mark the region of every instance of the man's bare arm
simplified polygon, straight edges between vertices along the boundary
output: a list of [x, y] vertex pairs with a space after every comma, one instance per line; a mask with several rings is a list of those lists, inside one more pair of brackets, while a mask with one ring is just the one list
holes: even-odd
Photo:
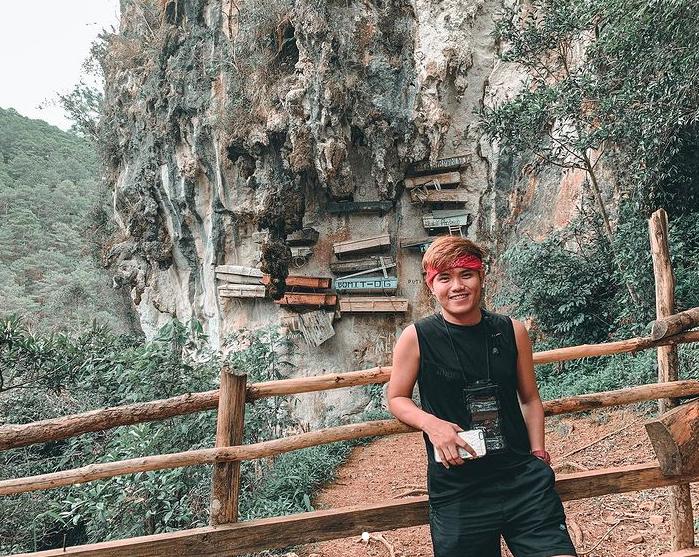
[[418, 374], [420, 358], [417, 333], [413, 324], [403, 331], [395, 347], [393, 357], [393, 368], [387, 394], [389, 411], [399, 420], [426, 433], [429, 437], [431, 442], [439, 453], [444, 466], [463, 464], [463, 459], [459, 456], [457, 445], [462, 447], [475, 456], [475, 451], [463, 440], [456, 434], [463, 429], [456, 424], [441, 419], [420, 409], [411, 398]]
[[531, 342], [527, 330], [520, 321], [513, 319], [513, 323], [518, 353], [517, 363], [518, 395], [530, 443], [532, 450], [545, 450], [544, 421], [544, 412], [535, 377]]

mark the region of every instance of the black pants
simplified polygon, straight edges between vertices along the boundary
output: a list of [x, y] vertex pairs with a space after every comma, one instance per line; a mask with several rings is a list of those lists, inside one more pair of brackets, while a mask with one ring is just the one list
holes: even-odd
[[430, 526], [435, 557], [501, 557], [500, 536], [503, 536], [514, 557], [549, 557], [557, 555], [577, 555], [566, 527], [564, 511], [560, 498], [554, 489], [554, 472], [546, 463], [535, 457], [524, 459], [522, 464], [500, 479], [487, 485], [480, 486], [473, 492], [456, 501], [437, 506], [430, 505]]

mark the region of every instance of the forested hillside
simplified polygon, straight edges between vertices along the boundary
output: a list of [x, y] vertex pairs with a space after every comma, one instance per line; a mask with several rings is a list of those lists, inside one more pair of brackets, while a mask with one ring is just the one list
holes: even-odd
[[125, 331], [131, 328], [128, 301], [123, 294], [111, 288], [111, 278], [98, 264], [100, 242], [109, 232], [108, 195], [101, 183], [98, 157], [94, 146], [75, 134], [65, 132], [42, 121], [25, 118], [13, 110], [0, 109], [0, 283], [0, 311], [3, 315], [17, 314], [30, 328], [47, 332], [80, 329], [94, 320], [109, 325], [112, 330]]

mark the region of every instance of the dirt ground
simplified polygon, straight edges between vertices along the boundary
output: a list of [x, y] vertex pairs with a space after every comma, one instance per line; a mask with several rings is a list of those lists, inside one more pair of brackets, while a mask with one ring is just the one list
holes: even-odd
[[[666, 501], [667, 488], [608, 496], [565, 503], [569, 529], [580, 555], [592, 557], [655, 557], [670, 550], [669, 512]], [[654, 459], [653, 451], [642, 424], [648, 417], [641, 412], [605, 410], [581, 415], [547, 419], [547, 447], [552, 455], [555, 471], [563, 473], [648, 462]], [[367, 446], [356, 448], [348, 460], [338, 471], [338, 478], [321, 492], [314, 503], [316, 509], [322, 509], [383, 501], [405, 496], [410, 492], [424, 490], [426, 464], [421, 433], [383, 438]], [[295, 552], [300, 557], [433, 557], [427, 525], [381, 532], [372, 532], [368, 542], [362, 540], [360, 531], [354, 537], [312, 544], [297, 548]], [[697, 517], [698, 487], [693, 485], [692, 494]], [[510, 557], [505, 547], [502, 555]]]

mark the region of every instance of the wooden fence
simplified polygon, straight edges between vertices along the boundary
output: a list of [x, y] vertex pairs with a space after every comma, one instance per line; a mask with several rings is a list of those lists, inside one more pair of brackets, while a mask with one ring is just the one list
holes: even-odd
[[[381, 367], [368, 370], [247, 385], [245, 375], [223, 370], [219, 390], [106, 409], [28, 424], [0, 426], [0, 451], [36, 443], [55, 441], [87, 433], [218, 408], [218, 416], [215, 448], [91, 465], [61, 472], [0, 481], [0, 495], [9, 495], [70, 485], [132, 473], [213, 463], [210, 527], [26, 554], [37, 557], [62, 556], [126, 557], [227, 556], [349, 536], [365, 531], [378, 531], [427, 523], [427, 497], [417, 497], [407, 501], [393, 501], [236, 523], [240, 482], [240, 462], [332, 442], [416, 431], [394, 419], [335, 427], [246, 446], [242, 446], [245, 404], [266, 397], [306, 393], [389, 381], [392, 368]], [[699, 332], [681, 332], [699, 325], [699, 308], [674, 314], [674, 278], [670, 264], [667, 214], [661, 209], [652, 215], [649, 225], [656, 289], [657, 317], [650, 336], [611, 343], [579, 346], [535, 353], [534, 364], [539, 364], [658, 348], [659, 383], [607, 392], [578, 396], [544, 402], [546, 416], [661, 399], [661, 409], [670, 408], [677, 397], [699, 397], [699, 381], [677, 381], [677, 360], [674, 345], [699, 341]], [[694, 529], [688, 483], [699, 480], [699, 470], [677, 476], [664, 476], [656, 463], [560, 475], [555, 486], [564, 501], [673, 485], [668, 499], [671, 513], [673, 557], [699, 557], [699, 550], [694, 547]]]
[[[93, 465], [60, 472], [0, 481], [0, 495], [9, 495], [76, 484], [131, 473], [214, 463], [212, 486], [211, 526], [174, 532], [27, 554], [39, 557], [70, 555], [110, 557], [169, 557], [182, 555], [227, 556], [349, 536], [364, 531], [377, 531], [427, 523], [427, 498], [423, 497], [236, 523], [240, 462], [336, 441], [416, 431], [395, 420], [374, 421], [329, 428], [250, 445], [236, 445], [242, 438], [245, 404], [264, 397], [312, 392], [389, 381], [391, 367], [382, 367], [361, 371], [246, 385], [245, 376], [223, 370], [221, 390], [180, 396], [169, 399], [106, 409], [23, 425], [0, 426], [0, 446], [3, 450], [35, 443], [53, 441], [89, 432], [219, 408], [216, 447]], [[559, 475], [555, 486], [563, 500], [569, 500], [681, 484], [699, 480], [699, 472], [671, 477], [662, 474], [656, 463]], [[699, 381], [689, 380], [655, 384], [553, 400], [543, 403], [548, 416], [665, 398], [699, 396]], [[699, 341], [699, 331], [676, 334], [656, 341], [650, 337], [596, 345], [587, 345], [535, 353], [536, 365], [579, 358], [632, 352], [661, 346]]]

